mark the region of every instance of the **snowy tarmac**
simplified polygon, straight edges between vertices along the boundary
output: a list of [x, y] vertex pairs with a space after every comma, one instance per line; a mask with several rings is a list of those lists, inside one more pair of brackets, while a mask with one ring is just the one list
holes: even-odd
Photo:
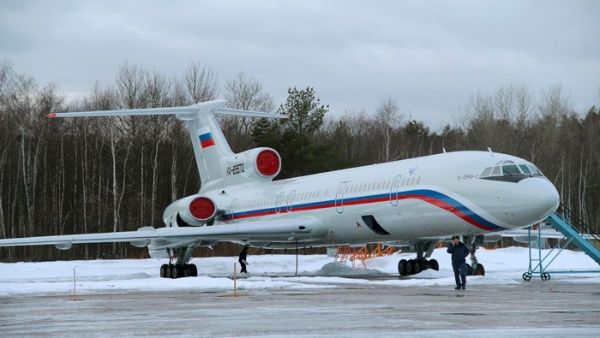
[[384, 337], [401, 336], [462, 336], [495, 337], [542, 336], [549, 337], [582, 336], [598, 337], [600, 333], [600, 290], [597, 284], [578, 285], [542, 282], [538, 280], [528, 284], [504, 286], [477, 286], [460, 293], [446, 287], [421, 286], [404, 288], [373, 286], [346, 286], [333, 291], [324, 289], [286, 290], [260, 290], [244, 291], [236, 298], [229, 293], [210, 291], [139, 292], [84, 295], [78, 301], [56, 296], [14, 297], [0, 298], [0, 337], [41, 336], [74, 337], [107, 337], [130, 336], [157, 337], [172, 336], [185, 337], [363, 337], [376, 335]]
[[[249, 256], [251, 276], [237, 281], [238, 297], [232, 297], [233, 282], [230, 277], [235, 257], [194, 258], [200, 272], [200, 277], [174, 280], [157, 278], [158, 268], [164, 261], [155, 259], [21, 263], [0, 263], [0, 337], [45, 336], [70, 337], [162, 336], [219, 337], [299, 337], [432, 336], [600, 336], [600, 274], [554, 274], [551, 281], [523, 281], [520, 276], [527, 268], [527, 248], [508, 248], [478, 251], [478, 258], [486, 265], [486, 277], [469, 277], [467, 291], [454, 291], [448, 255], [440, 248], [432, 254], [440, 263], [440, 271], [425, 271], [411, 278], [398, 278], [395, 270], [399, 259], [413, 257], [408, 253], [368, 260], [366, 268], [333, 262], [332, 258], [321, 255], [299, 256], [299, 274], [295, 276], [295, 257], [291, 255]], [[566, 251], [552, 266], [557, 269], [598, 269], [597, 264], [580, 252]], [[69, 298], [73, 288], [73, 268], [76, 272], [77, 301]]]

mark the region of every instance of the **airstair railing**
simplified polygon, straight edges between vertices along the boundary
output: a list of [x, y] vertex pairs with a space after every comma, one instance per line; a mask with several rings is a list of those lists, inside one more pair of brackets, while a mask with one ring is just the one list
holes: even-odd
[[590, 237], [596, 246], [600, 241], [600, 234], [599, 234], [593, 230], [585, 223], [573, 212], [567, 207], [561, 203], [557, 209], [557, 213], [560, 214], [563, 219], [567, 220], [571, 227], [578, 231], [579, 233], [587, 235]]

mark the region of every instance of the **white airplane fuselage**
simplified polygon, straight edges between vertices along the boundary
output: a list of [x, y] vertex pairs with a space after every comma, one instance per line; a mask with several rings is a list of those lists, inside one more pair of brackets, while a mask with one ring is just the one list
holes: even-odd
[[[326, 227], [327, 235], [320, 240], [308, 239], [302, 245], [321, 246], [385, 241], [438, 238], [455, 234], [479, 234], [529, 226], [545, 219], [556, 210], [559, 200], [557, 191], [550, 181], [542, 176], [525, 178], [517, 182], [510, 182], [480, 179], [479, 174], [487, 167], [493, 166], [500, 161], [512, 161], [518, 164], [531, 164], [517, 157], [497, 153], [473, 151], [460, 151], [423, 157], [268, 182], [252, 182], [229, 186], [223, 189], [201, 190], [199, 194], [213, 199], [221, 212], [213, 225], [234, 224], [241, 221], [274, 220], [313, 217]], [[373, 216], [380, 227], [369, 227], [362, 216]], [[278, 243], [252, 243], [257, 246], [278, 247]], [[172, 216], [168, 207], [163, 218], [168, 221]], [[290, 247], [289, 243], [280, 247]]]

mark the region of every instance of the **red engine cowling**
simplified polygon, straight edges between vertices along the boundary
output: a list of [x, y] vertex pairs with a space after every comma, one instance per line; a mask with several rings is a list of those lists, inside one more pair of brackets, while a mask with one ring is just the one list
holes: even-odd
[[256, 171], [261, 175], [265, 177], [274, 177], [280, 172], [281, 168], [281, 158], [278, 153], [274, 150], [269, 148], [264, 148], [256, 155], [255, 164]]
[[217, 210], [215, 205], [213, 201], [209, 198], [205, 197], [197, 197], [190, 202], [189, 207], [189, 211], [192, 216], [199, 221], [206, 222], [212, 219], [215, 215]]
[[177, 211], [173, 215], [172, 221], [176, 221], [178, 226], [201, 226], [207, 223], [213, 219], [217, 213], [217, 209], [216, 205], [212, 199], [204, 196], [195, 196], [178, 201]]

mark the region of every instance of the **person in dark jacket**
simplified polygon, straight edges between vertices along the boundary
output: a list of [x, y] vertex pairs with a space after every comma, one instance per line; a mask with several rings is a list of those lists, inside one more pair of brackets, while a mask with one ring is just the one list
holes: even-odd
[[239, 262], [241, 266], [241, 270], [240, 273], [247, 273], [246, 266], [248, 265], [247, 260], [246, 262], [247, 256], [248, 247], [246, 244], [242, 250], [239, 256], [238, 262]]
[[455, 278], [456, 286], [455, 290], [465, 290], [467, 269], [466, 266], [466, 258], [469, 254], [469, 250], [466, 245], [459, 240], [459, 236], [452, 236], [452, 241], [449, 245], [447, 251], [449, 253], [452, 255], [452, 265], [454, 273]]

